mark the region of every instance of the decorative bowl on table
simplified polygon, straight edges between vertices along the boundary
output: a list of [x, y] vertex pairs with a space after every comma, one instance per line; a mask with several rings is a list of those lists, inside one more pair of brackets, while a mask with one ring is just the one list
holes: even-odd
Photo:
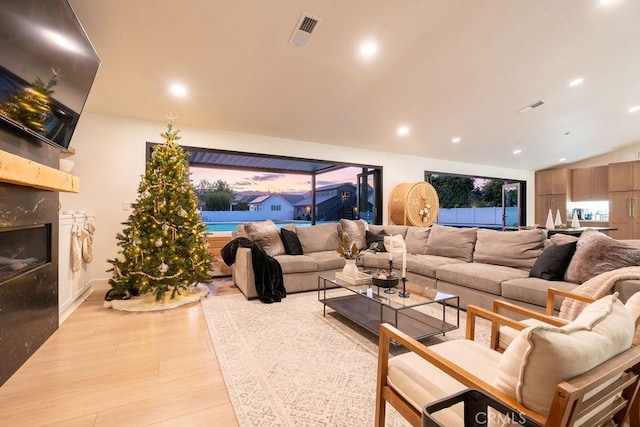
[[377, 272], [379, 273], [372, 275], [372, 283], [377, 286], [383, 288], [388, 288], [386, 289], [394, 288], [399, 283], [399, 279], [396, 274], [392, 272], [391, 274]]

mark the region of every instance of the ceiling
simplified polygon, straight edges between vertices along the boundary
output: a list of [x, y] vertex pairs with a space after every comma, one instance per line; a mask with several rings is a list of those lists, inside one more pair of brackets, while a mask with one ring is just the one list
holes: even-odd
[[[84, 111], [160, 121], [170, 112], [177, 116], [176, 126], [197, 126], [290, 139], [416, 155], [468, 163], [532, 170], [556, 166], [562, 157], [569, 163], [640, 143], [640, 112], [631, 115], [627, 109], [640, 103], [640, 0], [348, 0], [233, 0], [70, 0], [103, 63]], [[320, 18], [305, 48], [288, 43], [304, 12]], [[377, 55], [364, 60], [358, 53], [359, 42], [375, 38], [379, 46]], [[172, 97], [166, 89], [172, 81], [186, 84], [190, 93], [183, 99]], [[517, 111], [542, 99], [547, 103], [524, 114]], [[410, 126], [410, 133], [402, 138], [395, 133], [399, 125]], [[571, 88], [568, 83], [580, 76], [585, 83]]]

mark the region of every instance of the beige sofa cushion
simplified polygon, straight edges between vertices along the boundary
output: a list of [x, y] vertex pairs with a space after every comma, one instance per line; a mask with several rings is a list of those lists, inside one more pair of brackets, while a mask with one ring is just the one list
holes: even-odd
[[484, 229], [478, 229], [473, 258], [474, 262], [499, 265], [529, 270], [543, 251], [546, 238], [544, 231], [540, 229], [524, 230], [510, 232], [506, 232]]
[[419, 255], [407, 254], [407, 267], [408, 271], [432, 278], [436, 278], [436, 269], [441, 266], [449, 264], [456, 264], [465, 263], [463, 261], [452, 258], [442, 257], [431, 255]]
[[433, 255], [453, 258], [462, 260], [470, 263], [473, 259], [474, 246], [476, 241], [478, 228], [460, 228], [445, 226], [434, 224], [430, 233], [425, 253], [429, 255]]
[[425, 227], [409, 227], [406, 234], [405, 239], [407, 252], [411, 254], [421, 255], [426, 254], [426, 250], [429, 236], [431, 228]]
[[460, 263], [443, 265], [436, 268], [436, 277], [439, 281], [443, 281], [474, 289], [496, 295], [501, 295], [501, 285], [503, 281], [514, 279], [528, 277], [528, 273], [524, 270], [508, 267], [474, 262], [472, 263]]
[[345, 260], [335, 251], [324, 251], [308, 253], [307, 255], [311, 258], [313, 258], [317, 264], [317, 270], [320, 272], [330, 270], [342, 269], [345, 265]]
[[279, 231], [274, 222], [270, 220], [255, 222], [248, 222], [244, 224], [244, 229], [247, 234], [249, 239], [258, 244], [264, 250], [266, 254], [272, 257], [279, 255], [285, 254], [285, 249], [281, 239]]
[[337, 231], [337, 225], [334, 223], [330, 223], [326, 224], [304, 227], [296, 227], [295, 231], [300, 241], [305, 255], [314, 252], [334, 250], [335, 251], [341, 243]]
[[290, 255], [285, 254], [274, 257], [279, 263], [282, 269], [283, 274], [307, 272], [314, 271], [318, 270], [317, 262], [313, 257], [306, 255]]
[[[547, 290], [551, 287], [562, 290], [571, 291], [579, 285], [574, 283], [562, 281], [550, 281], [538, 278], [531, 277], [508, 280], [501, 283], [502, 290], [501, 295], [505, 298], [532, 304], [542, 307], [546, 307]], [[556, 297], [554, 301], [554, 309], [559, 311], [564, 298], [560, 297]]]
[[505, 351], [498, 365], [494, 384], [497, 388], [520, 402], [527, 407], [543, 415], [547, 414], [552, 401], [557, 384], [586, 372], [614, 356], [630, 348], [634, 332], [634, 322], [625, 307], [617, 298], [617, 293], [605, 297], [589, 305], [573, 322], [560, 328], [548, 326], [531, 327], [521, 331]]

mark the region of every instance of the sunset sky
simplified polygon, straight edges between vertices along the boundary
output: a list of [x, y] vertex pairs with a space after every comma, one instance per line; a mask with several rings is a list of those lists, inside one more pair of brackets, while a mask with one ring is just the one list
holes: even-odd
[[[232, 188], [235, 192], [250, 191], [262, 191], [276, 193], [306, 192], [311, 190], [311, 177], [308, 175], [268, 173], [253, 171], [241, 171], [221, 169], [191, 167], [191, 181], [196, 186], [203, 178], [213, 183], [219, 179], [226, 181]], [[356, 182], [356, 175], [362, 170], [359, 168], [352, 167], [337, 171], [325, 173], [317, 176], [316, 181], [317, 186], [322, 186], [336, 183], [347, 182]]]

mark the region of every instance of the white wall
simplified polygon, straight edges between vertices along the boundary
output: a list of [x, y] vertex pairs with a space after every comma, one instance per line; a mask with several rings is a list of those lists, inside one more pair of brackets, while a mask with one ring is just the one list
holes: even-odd
[[[75, 161], [75, 166], [71, 173], [80, 177], [80, 194], [61, 194], [60, 201], [64, 210], [83, 210], [96, 215], [96, 227], [92, 278], [108, 278], [111, 274], [105, 272], [111, 265], [106, 262], [117, 255], [116, 233], [122, 230], [121, 222], [126, 220], [131, 212], [122, 208], [122, 203], [136, 201], [138, 186], [145, 169], [145, 142], [163, 142], [159, 134], [166, 130], [166, 121], [151, 122], [119, 117], [87, 113], [83, 113], [71, 144], [77, 153], [70, 158]], [[384, 223], [387, 223], [388, 198], [393, 189], [400, 183], [423, 181], [425, 170], [526, 180], [529, 188], [527, 199], [529, 224], [534, 222], [534, 172], [530, 171], [475, 165], [383, 152], [334, 146], [254, 135], [234, 133], [202, 128], [182, 127], [178, 119], [174, 124], [174, 129], [181, 129], [181, 144], [189, 146], [261, 153], [350, 163], [355, 162], [383, 167], [383, 189]]]
[[571, 169], [578, 168], [582, 168], [606, 165], [610, 163], [614, 163], [638, 160], [640, 158], [638, 154], [640, 150], [640, 146], [634, 146], [628, 147], [615, 151], [610, 152], [603, 155], [591, 158], [578, 162], [563, 166]]

